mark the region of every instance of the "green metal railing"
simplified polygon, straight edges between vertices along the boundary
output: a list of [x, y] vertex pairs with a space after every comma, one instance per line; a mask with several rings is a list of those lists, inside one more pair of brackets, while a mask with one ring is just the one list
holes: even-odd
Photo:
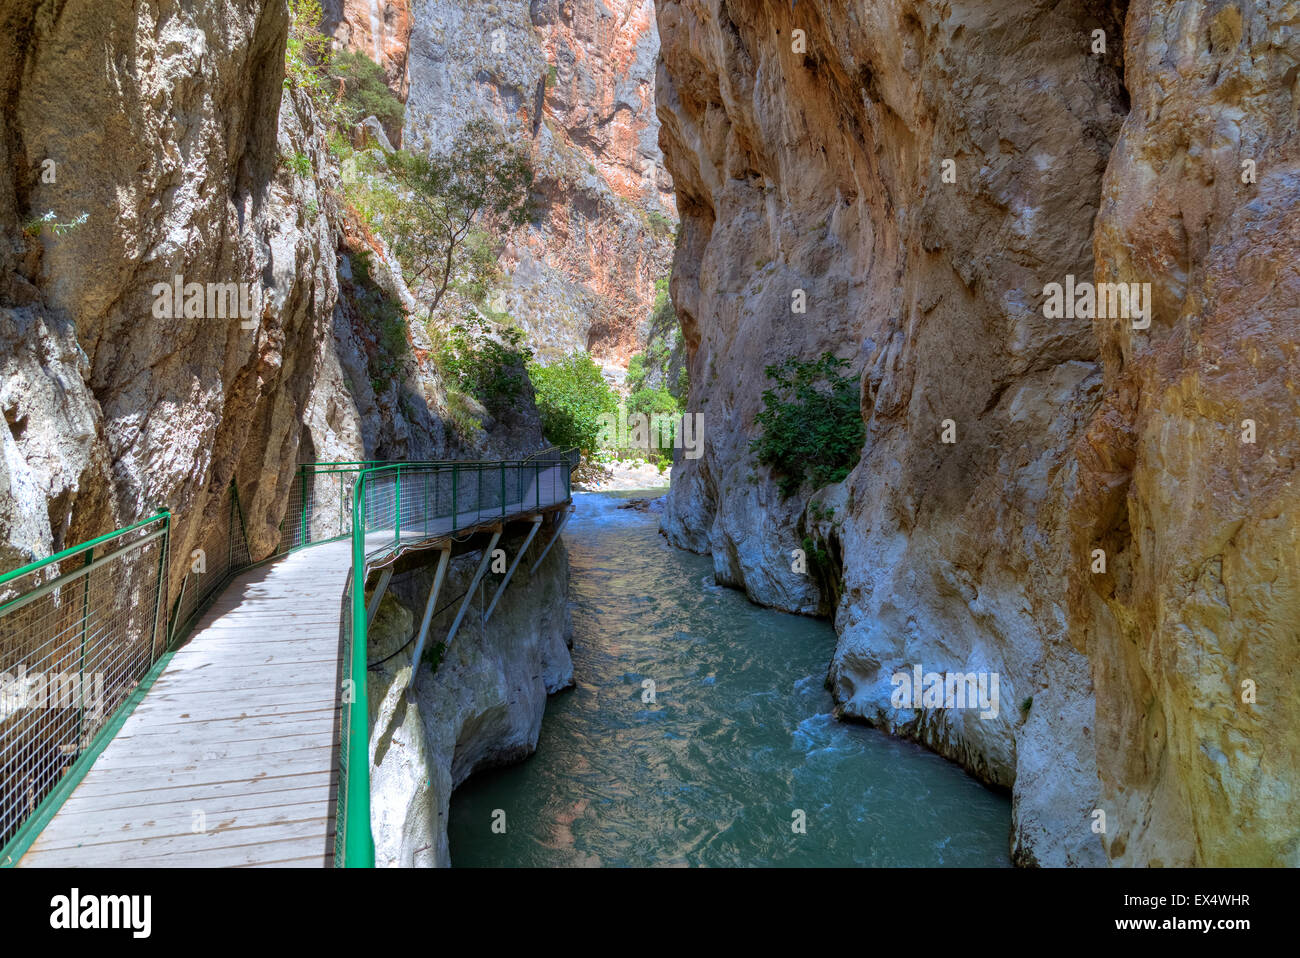
[[14, 838], [66, 775], [93, 754], [92, 743], [162, 655], [166, 642], [163, 624], [170, 515], [164, 511], [125, 528], [0, 575], [0, 864], [12, 864]]
[[371, 562], [427, 540], [466, 533], [484, 525], [567, 502], [571, 496], [571, 473], [577, 462], [577, 451], [550, 449], [524, 460], [485, 462], [415, 463], [378, 465], [362, 470], [353, 488], [351, 525], [352, 563], [343, 618], [344, 661], [349, 669], [339, 760], [339, 786], [335, 843], [337, 867], [372, 867], [375, 859], [369, 807], [369, 708], [367, 692], [367, 615], [365, 585]]
[[[165, 664], [165, 655], [177, 647], [233, 577], [254, 564], [239, 488], [233, 481], [204, 515], [198, 540], [188, 557], [170, 556], [172, 516], [166, 511], [0, 576], [0, 866], [15, 864]], [[309, 546], [351, 537], [355, 565], [343, 597], [342, 633], [346, 707], [341, 741], [336, 865], [373, 866], [373, 846], [369, 825], [368, 724], [365, 690], [365, 572], [368, 557], [408, 548], [427, 538], [452, 535], [488, 520], [567, 501], [577, 451], [549, 448], [525, 460], [494, 462], [386, 463], [370, 461], [301, 464], [294, 476], [277, 546], [258, 563]], [[169, 596], [169, 566], [176, 558], [188, 563], [174, 597]], [[347, 776], [348, 766], [363, 768], [366, 774]]]

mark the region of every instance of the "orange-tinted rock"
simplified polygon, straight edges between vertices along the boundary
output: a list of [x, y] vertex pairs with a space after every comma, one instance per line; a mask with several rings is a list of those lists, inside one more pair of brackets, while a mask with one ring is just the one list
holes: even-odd
[[1300, 152], [1295, 135], [1300, 36], [1295, 13], [1282, 8], [1142, 0], [1129, 8], [1124, 61], [1133, 104], [1107, 170], [1094, 242], [1097, 281], [1151, 283], [1155, 306], [1149, 330], [1101, 320], [1094, 327], [1105, 363], [1105, 398], [1079, 448], [1078, 484], [1070, 505], [1076, 568], [1095, 547], [1108, 551], [1108, 575], [1088, 578], [1072, 604], [1072, 638], [1090, 654], [1096, 683], [1099, 768], [1108, 827], [1103, 839], [1115, 863], [1181, 865], [1300, 865], [1300, 790], [1300, 702], [1292, 683], [1300, 641], [1300, 489], [1294, 480], [1300, 452], [1300, 403], [1295, 374], [1300, 353]]

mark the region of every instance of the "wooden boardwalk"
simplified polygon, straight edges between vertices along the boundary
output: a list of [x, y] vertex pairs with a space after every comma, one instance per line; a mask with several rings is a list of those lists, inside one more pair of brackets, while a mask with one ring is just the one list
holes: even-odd
[[351, 542], [345, 540], [301, 550], [237, 576], [202, 618], [188, 644], [180, 649], [65, 803], [22, 858], [18, 866], [229, 866], [252, 865], [322, 866], [332, 864], [336, 778], [341, 597], [351, 563]]
[[[307, 547], [237, 575], [219, 596], [78, 785], [18, 862], [19, 867], [244, 866], [332, 866], [340, 719], [342, 601], [351, 565], [351, 540], [345, 539]], [[456, 536], [553, 509], [566, 502], [562, 467], [543, 471], [536, 482], [500, 513], [465, 512], [456, 517]], [[368, 567], [387, 562], [400, 551], [447, 543], [453, 526], [450, 515], [405, 525], [399, 538], [391, 531], [368, 532], [364, 544]]]

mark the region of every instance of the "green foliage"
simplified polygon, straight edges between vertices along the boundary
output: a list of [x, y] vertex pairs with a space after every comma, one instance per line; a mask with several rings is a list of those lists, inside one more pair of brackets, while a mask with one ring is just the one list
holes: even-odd
[[350, 140], [339, 131], [335, 129], [328, 132], [326, 138], [327, 147], [330, 153], [341, 164], [355, 154], [355, 150]]
[[831, 555], [809, 536], [802, 538], [801, 547], [813, 568], [819, 572], [827, 570], [831, 564]]
[[662, 467], [666, 463], [671, 463], [672, 457], [671, 443], [675, 440], [676, 422], [682, 414], [683, 410], [677, 400], [667, 388], [661, 386], [656, 388], [641, 388], [632, 392], [627, 401], [627, 410], [629, 417], [639, 414], [644, 414], [648, 417], [659, 416], [665, 417], [673, 424], [667, 433], [661, 436], [658, 431], [652, 428], [651, 440], [669, 443], [668, 448], [651, 448], [647, 454], [647, 460]]
[[285, 86], [306, 93], [322, 116], [331, 121], [337, 118], [337, 106], [330, 87], [327, 71], [331, 55], [331, 38], [318, 30], [324, 18], [319, 0], [289, 0], [290, 24], [286, 46], [285, 67]]
[[678, 373], [677, 380], [671, 390], [676, 398], [685, 406], [685, 404], [689, 395], [690, 385], [689, 371], [684, 362]]
[[628, 389], [634, 393], [644, 388], [646, 373], [646, 358], [644, 354], [639, 353], [630, 357], [627, 373], [626, 384]]
[[361, 51], [342, 51], [334, 55], [328, 66], [327, 72], [335, 89], [341, 89], [340, 119], [353, 126], [373, 114], [391, 137], [395, 137], [402, 127], [404, 116], [404, 104], [389, 87], [382, 67]]
[[35, 239], [47, 227], [57, 236], [65, 235], [85, 223], [88, 219], [88, 213], [84, 212], [74, 219], [66, 222], [60, 222], [53, 211], [49, 211], [43, 215], [30, 219], [23, 224], [22, 231], [25, 236]]
[[405, 193], [385, 216], [386, 226], [393, 236], [393, 248], [412, 286], [426, 285], [433, 290], [428, 316], [433, 316], [448, 289], [461, 285], [481, 291], [490, 285], [479, 273], [490, 264], [495, 269], [495, 246], [504, 233], [527, 223], [531, 214], [530, 193], [535, 174], [528, 153], [486, 118], [477, 118], [466, 124], [447, 153], [425, 157], [398, 150], [390, 158], [391, 168]]
[[313, 169], [311, 159], [307, 154], [301, 152], [297, 152], [291, 157], [285, 157], [285, 163], [299, 178], [308, 178], [312, 176]]
[[559, 446], [575, 446], [589, 454], [597, 448], [601, 436], [603, 416], [618, 415], [618, 398], [606, 382], [599, 367], [586, 352], [578, 352], [552, 365], [530, 364], [528, 370], [536, 391], [536, 400], [542, 423], [543, 432], [549, 442]]
[[646, 218], [652, 232], [656, 235], [671, 237], [675, 234], [675, 227], [671, 220], [654, 209], [646, 213]]
[[442, 333], [436, 346], [438, 365], [445, 377], [461, 391], [474, 397], [495, 414], [505, 411], [521, 397], [526, 380], [526, 365], [532, 358], [532, 351], [525, 345], [523, 331], [513, 326], [505, 326], [495, 335], [485, 319], [471, 311], [459, 323]]
[[764, 433], [750, 442], [760, 462], [772, 468], [783, 496], [792, 495], [806, 481], [816, 488], [843, 480], [859, 454], [866, 435], [859, 408], [859, 377], [840, 373], [850, 363], [827, 352], [818, 360], [805, 362], [792, 358], [765, 368], [766, 375], [776, 384], [762, 393], [764, 408], [755, 418]]

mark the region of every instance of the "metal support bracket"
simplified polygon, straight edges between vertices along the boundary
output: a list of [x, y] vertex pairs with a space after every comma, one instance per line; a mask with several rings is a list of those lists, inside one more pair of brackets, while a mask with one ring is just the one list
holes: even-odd
[[574, 511], [571, 510], [566, 512], [557, 525], [550, 540], [530, 570], [530, 574], [535, 573], [547, 554], [558, 539], [561, 532], [564, 526]]
[[392, 577], [392, 566], [383, 569], [381, 576], [372, 595], [367, 611], [367, 628], [371, 625], [381, 601]]
[[407, 688], [407, 697], [412, 696], [427, 636], [441, 588], [451, 556], [452, 546], [449, 544], [441, 550], [435, 577], [426, 605], [412, 660], [412, 668]]
[[472, 601], [474, 593], [478, 586], [490, 562], [492, 553], [500, 539], [503, 531], [501, 526], [497, 526], [493, 532], [491, 540], [483, 552], [483, 557], [469, 586], [466, 591], [461, 605], [445, 640], [444, 645], [449, 648], [454, 637], [457, 632]]
[[519, 564], [540, 527], [544, 517], [540, 513], [533, 518], [531, 527], [524, 542], [519, 549], [503, 580], [499, 585], [493, 598], [487, 609], [483, 619], [484, 625], [489, 620], [498, 601], [505, 590]]

